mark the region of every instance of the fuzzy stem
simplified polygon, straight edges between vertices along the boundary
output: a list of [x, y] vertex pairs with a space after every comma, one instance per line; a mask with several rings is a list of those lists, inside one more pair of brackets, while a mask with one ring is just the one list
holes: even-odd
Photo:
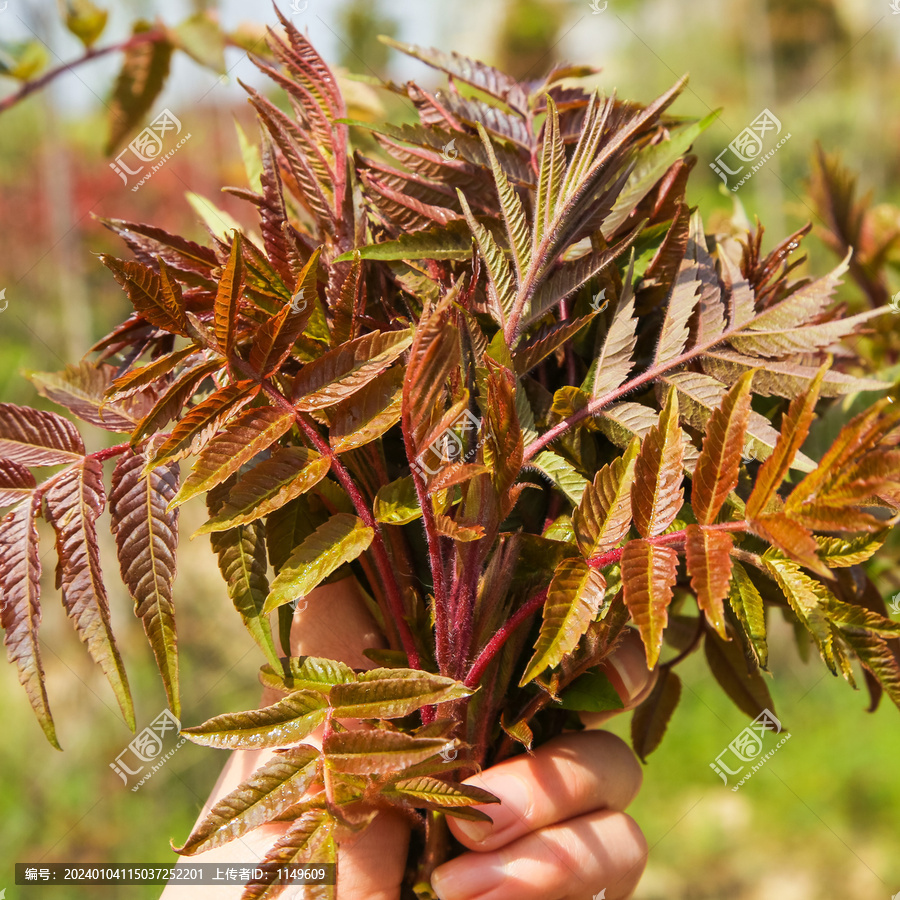
[[544, 589], [529, 600], [514, 613], [510, 618], [494, 635], [480, 653], [465, 679], [466, 686], [473, 688], [477, 686], [487, 667], [522, 621], [526, 619], [537, 611], [546, 601], [547, 589]]
[[379, 523], [375, 519], [364, 498], [347, 470], [329, 444], [319, 434], [314, 424], [306, 414], [296, 409], [279, 390], [266, 381], [262, 386], [267, 395], [280, 407], [292, 412], [302, 431], [320, 454], [330, 460], [331, 468], [338, 480], [347, 492], [359, 516], [367, 526], [373, 530], [372, 548], [378, 569], [387, 591], [388, 600], [410, 668], [421, 668], [420, 660], [413, 636], [406, 619], [401, 593], [388, 555]]

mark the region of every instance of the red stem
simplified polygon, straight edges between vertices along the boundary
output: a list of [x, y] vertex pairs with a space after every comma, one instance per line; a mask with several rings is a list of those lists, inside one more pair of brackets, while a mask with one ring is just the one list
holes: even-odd
[[359, 516], [367, 526], [373, 529], [374, 535], [371, 545], [380, 574], [387, 592], [387, 596], [403, 647], [411, 668], [421, 668], [420, 660], [413, 636], [406, 619], [402, 598], [386, 548], [380, 526], [375, 519], [366, 502], [349, 473], [327, 442], [320, 435], [308, 416], [296, 409], [277, 389], [267, 382], [263, 382], [263, 390], [282, 408], [291, 411], [304, 433], [320, 454], [329, 458], [333, 472], [348, 494]]
[[125, 51], [141, 44], [152, 43], [167, 39], [165, 32], [159, 31], [148, 31], [134, 35], [126, 41], [96, 50], [88, 48], [82, 56], [48, 71], [39, 77], [24, 83], [19, 90], [0, 101], [0, 113], [4, 112], [24, 99], [31, 94], [41, 89], [59, 76], [85, 63], [117, 51]]
[[466, 686], [473, 688], [477, 686], [485, 670], [518, 626], [526, 619], [537, 611], [546, 601], [547, 589], [544, 589], [529, 600], [513, 614], [510, 618], [494, 635], [480, 653], [465, 679]]

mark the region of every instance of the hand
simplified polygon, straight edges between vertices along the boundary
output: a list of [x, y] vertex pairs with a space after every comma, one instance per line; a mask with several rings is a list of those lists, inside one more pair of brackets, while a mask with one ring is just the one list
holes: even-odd
[[[512, 758], [467, 780], [494, 793], [503, 802], [485, 807], [494, 825], [448, 818], [453, 835], [471, 851], [438, 867], [432, 881], [442, 900], [589, 900], [598, 894], [612, 900], [630, 897], [643, 871], [647, 844], [635, 822], [622, 812], [638, 792], [642, 776], [639, 764], [624, 742], [605, 732], [591, 730], [559, 736], [529, 755]], [[292, 655], [307, 654], [341, 659], [357, 669], [373, 665], [361, 652], [366, 648], [383, 646], [383, 640], [350, 579], [321, 587], [309, 595], [307, 607], [295, 614], [291, 637]], [[407, 822], [399, 813], [383, 812], [363, 831], [340, 845], [338, 900], [399, 900], [409, 837]], [[638, 704], [653, 686], [637, 635], [629, 636], [607, 665], [607, 673], [628, 709]], [[276, 823], [259, 827], [235, 842], [179, 861], [248, 865], [259, 862], [288, 824]], [[202, 820], [211, 806], [264, 763], [273, 751], [234, 751], [198, 820]], [[207, 900], [239, 900], [241, 887], [204, 888]], [[169, 886], [160, 900], [187, 900], [189, 888]], [[593, 730], [613, 713], [584, 715], [585, 724]], [[282, 898], [303, 897], [302, 888], [287, 888]], [[274, 702], [280, 696], [266, 690], [261, 706]]]

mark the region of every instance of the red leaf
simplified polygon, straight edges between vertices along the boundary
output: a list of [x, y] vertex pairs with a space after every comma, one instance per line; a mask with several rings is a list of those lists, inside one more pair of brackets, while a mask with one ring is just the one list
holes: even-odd
[[644, 642], [648, 669], [652, 669], [657, 663], [662, 645], [663, 633], [668, 621], [667, 608], [672, 599], [674, 586], [677, 579], [678, 556], [675, 550], [666, 546], [656, 546], [644, 540], [633, 540], [626, 544], [621, 559], [621, 568], [625, 602]]
[[731, 551], [733, 544], [732, 535], [727, 532], [711, 530], [698, 525], [687, 525], [686, 530], [686, 562], [700, 609], [705, 613], [707, 619], [724, 640], [726, 636], [723, 600], [728, 596], [732, 565]]
[[0, 402], [0, 458], [8, 459], [26, 466], [44, 466], [73, 463], [84, 456], [84, 446], [80, 436], [72, 423], [53, 413]]

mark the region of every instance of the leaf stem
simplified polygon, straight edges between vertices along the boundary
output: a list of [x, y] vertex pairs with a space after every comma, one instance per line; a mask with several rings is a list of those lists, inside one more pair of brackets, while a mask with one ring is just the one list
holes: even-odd
[[474, 663], [465, 679], [466, 686], [473, 688], [477, 686], [485, 670], [515, 630], [522, 622], [541, 608], [546, 600], [548, 589], [545, 588], [521, 606], [493, 636], [483, 649]]
[[125, 41], [96, 50], [88, 48], [82, 56], [49, 70], [39, 77], [24, 83], [19, 90], [0, 101], [0, 115], [4, 112], [23, 100], [31, 94], [41, 89], [61, 75], [83, 64], [117, 51], [126, 51], [136, 46], [147, 43], [154, 43], [168, 38], [163, 30], [152, 30], [134, 35]]

